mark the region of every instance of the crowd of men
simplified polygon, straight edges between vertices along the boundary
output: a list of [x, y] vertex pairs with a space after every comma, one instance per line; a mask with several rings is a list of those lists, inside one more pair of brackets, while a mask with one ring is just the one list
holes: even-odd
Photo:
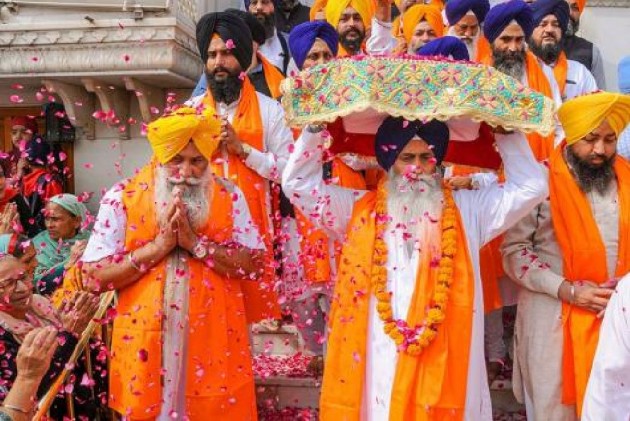
[[[316, 375], [323, 370], [319, 416], [323, 420], [492, 420], [489, 385], [500, 373], [511, 369], [514, 393], [531, 420], [627, 420], [630, 415], [630, 317], [626, 312], [630, 295], [630, 193], [629, 134], [630, 112], [630, 57], [619, 63], [619, 93], [606, 92], [601, 50], [577, 34], [585, 0], [511, 0], [491, 5], [488, 0], [396, 0], [316, 0], [310, 8], [295, 0], [246, 0], [242, 8], [205, 14], [197, 23], [196, 39], [205, 70], [189, 100], [147, 126], [147, 136], [153, 152], [142, 169], [106, 191], [89, 238], [55, 274], [55, 281], [32, 297], [23, 290], [30, 274], [10, 237], [0, 257], [0, 326], [12, 340], [11, 368], [3, 371], [1, 419], [28, 419], [45, 390], [37, 388], [72, 363], [68, 350], [95, 309], [94, 297], [116, 290], [118, 299], [101, 323], [113, 322], [108, 350], [100, 352], [108, 336], [92, 336], [92, 353], [109, 368], [99, 372], [109, 387], [97, 400], [128, 419], [257, 420], [250, 331], [255, 323], [295, 323]], [[551, 135], [527, 134], [471, 122], [453, 139], [450, 121], [410, 121], [387, 116], [374, 136], [374, 156], [330, 152], [331, 140], [352, 137], [341, 120], [290, 128], [280, 102], [282, 80], [304, 70], [354, 55], [407, 56], [478, 63], [491, 66], [552, 100], [557, 110], [557, 127]], [[37, 259], [65, 241], [55, 234], [55, 208], [40, 209], [56, 202], [78, 219], [68, 221], [75, 242], [87, 221], [74, 198], [58, 198], [47, 163], [50, 150], [27, 160], [38, 174], [35, 181], [26, 181], [19, 167], [5, 170], [25, 197], [39, 193], [30, 218], [7, 217], [23, 230], [36, 229], [38, 214], [44, 214], [49, 249], [37, 247]], [[40, 315], [49, 295], [61, 314], [75, 308], [81, 323], [46, 323]], [[504, 340], [503, 307], [517, 307], [513, 339]], [[457, 159], [472, 152], [461, 145], [491, 145], [492, 154], [472, 153], [464, 166]], [[18, 150], [34, 155], [43, 143], [30, 136]], [[15, 120], [14, 130], [31, 135], [37, 130], [28, 119]], [[82, 386], [95, 387], [91, 380], [75, 376]], [[54, 336], [66, 338], [56, 351]]]

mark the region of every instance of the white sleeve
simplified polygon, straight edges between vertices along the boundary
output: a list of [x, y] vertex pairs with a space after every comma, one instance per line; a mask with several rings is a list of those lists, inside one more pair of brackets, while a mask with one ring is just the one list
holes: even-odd
[[595, 79], [591, 73], [586, 67], [582, 65], [581, 80], [580, 82], [581, 86], [581, 94], [585, 94], [597, 91], [598, 87], [597, 83]]
[[552, 68], [549, 66], [541, 62], [540, 65], [549, 83], [552, 94], [552, 99], [554, 100], [557, 110], [561, 106], [563, 102], [561, 93]]
[[496, 174], [491, 172], [481, 173], [475, 173], [471, 175], [473, 182], [480, 188], [484, 188], [498, 182], [498, 178]]
[[496, 134], [496, 142], [504, 165], [506, 182], [501, 184], [495, 183], [478, 190], [462, 190], [454, 192], [454, 196], [458, 203], [461, 212], [466, 214], [461, 216], [467, 220], [476, 220], [479, 232], [480, 244], [485, 244], [509, 228], [533, 210], [535, 206], [544, 200], [548, 193], [547, 181], [541, 165], [536, 161], [525, 137], [521, 132], [507, 135]]
[[322, 154], [324, 141], [323, 136], [324, 132], [312, 133], [305, 128], [296, 143], [294, 151], [290, 154], [289, 159], [282, 178], [282, 188], [286, 196], [291, 202], [298, 209], [317, 226], [325, 230], [337, 239], [345, 238], [346, 229], [351, 217], [355, 201], [359, 199], [364, 195], [365, 191], [345, 188], [325, 183], [323, 179], [322, 162]]
[[123, 185], [119, 184], [111, 189], [106, 193], [101, 201], [100, 207], [93, 230], [81, 260], [87, 263], [96, 262], [113, 255], [124, 253], [125, 247], [125, 237], [127, 221], [126, 211], [124, 210], [122, 200]]
[[262, 177], [276, 182], [280, 182], [280, 178], [288, 157], [290, 145], [293, 143], [293, 138], [292, 133], [285, 123], [285, 116], [284, 111], [280, 105], [275, 100], [258, 95], [264, 126], [264, 141], [265, 151], [260, 151], [253, 149], [245, 161], [246, 165], [258, 173]]
[[396, 46], [397, 42], [395, 38], [392, 34], [392, 22], [382, 22], [374, 17], [372, 19], [371, 34], [367, 41], [366, 46], [367, 53], [370, 55], [385, 55], [390, 53]]
[[232, 185], [231, 187], [233, 194], [234, 192], [232, 211], [234, 224], [233, 225], [233, 240], [245, 247], [255, 250], [261, 250], [266, 249], [261, 238], [259, 229], [253, 220], [248, 206], [242, 191], [236, 185]]
[[587, 421], [610, 420], [627, 420], [630, 413], [630, 389], [629, 385], [630, 361], [630, 317], [628, 310], [630, 303], [630, 277], [626, 276], [619, 283], [615, 293], [611, 297], [606, 309], [604, 318], [600, 329], [599, 340], [585, 395], [582, 420]]

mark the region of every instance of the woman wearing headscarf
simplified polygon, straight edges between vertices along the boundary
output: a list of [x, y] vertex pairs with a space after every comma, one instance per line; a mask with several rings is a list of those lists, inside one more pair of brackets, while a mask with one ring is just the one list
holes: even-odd
[[[2, 355], [3, 365], [0, 371], [0, 402], [4, 399], [17, 376], [17, 364], [16, 357], [18, 349], [25, 339], [29, 332], [37, 328], [53, 327], [58, 330], [59, 346], [55, 352], [51, 364], [38, 389], [37, 398], [41, 399], [67, 365], [80, 336], [93, 316], [98, 306], [98, 299], [88, 293], [77, 294], [71, 302], [65, 303], [64, 308], [58, 312], [47, 298], [33, 293], [32, 277], [26, 265], [17, 257], [28, 247], [29, 239], [22, 243], [12, 235], [2, 235], [0, 241], [0, 284], [4, 286], [0, 290], [0, 346], [4, 351]], [[105, 375], [105, 370], [96, 376], [87, 376], [80, 360], [64, 390], [71, 390], [74, 398], [72, 405], [65, 399], [56, 399], [50, 409], [51, 419], [63, 419], [73, 413], [76, 418], [85, 417], [90, 420], [95, 418], [99, 399], [106, 397], [106, 390], [97, 388], [104, 382], [99, 382]], [[33, 408], [19, 408], [26, 412]]]
[[76, 196], [69, 194], [61, 194], [51, 198], [45, 208], [45, 224], [47, 229], [36, 236], [33, 241], [37, 252], [38, 265], [35, 272], [36, 290], [45, 295], [51, 295], [61, 283], [66, 269], [74, 265], [82, 255], [90, 235], [87, 208], [80, 202]]

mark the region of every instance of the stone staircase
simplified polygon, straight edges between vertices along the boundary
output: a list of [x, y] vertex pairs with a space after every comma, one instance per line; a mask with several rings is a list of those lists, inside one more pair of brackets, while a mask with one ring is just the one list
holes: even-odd
[[[256, 390], [260, 421], [276, 421], [317, 420], [317, 412], [321, 379], [309, 375], [306, 370], [309, 358], [303, 354], [303, 346], [296, 328], [287, 324], [275, 332], [257, 324], [253, 330], [254, 370], [256, 377]], [[491, 394], [495, 421], [525, 421], [524, 409], [515, 399], [512, 392], [510, 380], [495, 380], [491, 386]]]

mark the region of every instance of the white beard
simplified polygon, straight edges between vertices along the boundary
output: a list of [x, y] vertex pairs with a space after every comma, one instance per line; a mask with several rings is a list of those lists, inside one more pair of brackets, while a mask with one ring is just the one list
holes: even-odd
[[474, 36], [470, 42], [466, 39], [462, 38], [455, 33], [455, 28], [452, 26], [448, 28], [447, 35], [456, 37], [462, 41], [466, 46], [469, 55], [470, 61], [475, 61], [476, 57], [478, 40], [481, 35], [482, 28], [480, 28], [478, 33]]
[[440, 221], [443, 205], [443, 194], [441, 186], [441, 177], [434, 175], [428, 176], [424, 175], [418, 176], [414, 179], [410, 179], [403, 175], [395, 175], [392, 168], [389, 172], [389, 179], [387, 183], [387, 207], [390, 220], [389, 225], [391, 230], [402, 230], [405, 234], [407, 246], [412, 248], [422, 239], [427, 238], [428, 231], [432, 231], [430, 227], [435, 226]]
[[208, 189], [211, 175], [209, 170], [200, 178], [179, 179], [169, 176], [167, 168], [160, 166], [156, 167], [155, 181], [155, 200], [158, 218], [159, 221], [163, 221], [166, 217], [167, 209], [176, 188], [182, 191], [182, 199], [187, 211], [187, 216], [194, 231], [200, 230], [207, 221], [209, 210], [209, 200]]

